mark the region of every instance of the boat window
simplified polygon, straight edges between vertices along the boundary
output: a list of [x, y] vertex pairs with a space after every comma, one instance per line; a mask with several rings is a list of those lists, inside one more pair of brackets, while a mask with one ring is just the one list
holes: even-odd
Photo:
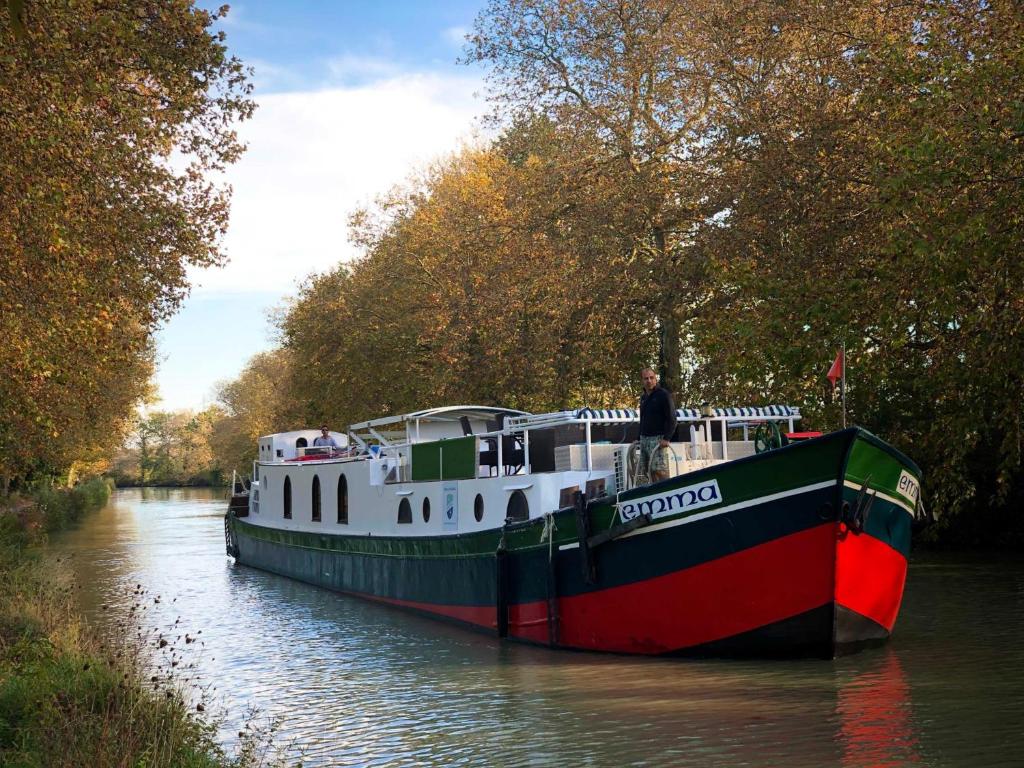
[[291, 488], [290, 477], [286, 475], [283, 490], [284, 512], [283, 516], [288, 519], [292, 519], [291, 498]]
[[398, 524], [411, 524], [412, 522], [411, 506], [408, 498], [403, 497], [399, 505], [398, 516]]
[[341, 474], [338, 481], [337, 496], [337, 520], [338, 524], [348, 524], [348, 495], [347, 480], [345, 475]]
[[507, 509], [507, 519], [511, 521], [524, 521], [529, 519], [529, 508], [528, 501], [522, 490], [515, 490], [512, 494], [508, 502]]
[[428, 497], [424, 497], [422, 507], [422, 516], [425, 523], [429, 522], [430, 516], [430, 502]]
[[481, 494], [477, 494], [474, 501], [474, 516], [477, 522], [482, 521], [484, 510], [484, 501]]
[[313, 522], [321, 522], [321, 489], [319, 477], [315, 475], [313, 479], [312, 488], [312, 511], [311, 518]]
[[296, 448], [303, 448], [307, 447], [308, 443], [304, 437], [301, 437], [296, 440]]

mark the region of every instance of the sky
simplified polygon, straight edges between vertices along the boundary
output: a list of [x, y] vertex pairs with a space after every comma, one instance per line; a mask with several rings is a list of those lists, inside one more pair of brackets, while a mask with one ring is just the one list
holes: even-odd
[[[225, 176], [233, 191], [231, 221], [222, 245], [229, 259], [225, 267], [191, 271], [192, 291], [179, 312], [158, 334], [157, 408], [166, 410], [201, 409], [215, 401], [217, 383], [235, 378], [253, 355], [276, 345], [267, 313], [284, 304], [308, 275], [325, 272], [359, 254], [348, 240], [347, 217], [421, 168], [480, 136], [479, 118], [486, 112], [482, 69], [457, 63], [466, 35], [485, 0], [417, 1], [247, 2], [234, 4], [218, 28], [226, 32], [229, 51], [254, 69], [256, 114], [237, 129], [248, 150]], [[212, 9], [220, 3], [199, 2]]]

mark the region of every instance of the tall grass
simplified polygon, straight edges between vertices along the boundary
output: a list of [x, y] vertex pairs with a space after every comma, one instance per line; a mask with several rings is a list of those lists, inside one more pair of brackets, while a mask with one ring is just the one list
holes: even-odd
[[8, 499], [8, 508], [0, 511], [0, 765], [23, 768], [67, 768], [83, 766], [139, 768], [198, 768], [263, 766], [275, 761], [264, 730], [247, 727], [235, 754], [229, 756], [216, 740], [216, 726], [192, 710], [172, 678], [145, 680], [139, 654], [149, 636], [137, 627], [124, 626], [124, 637], [113, 643], [102, 641], [83, 624], [75, 610], [72, 584], [58, 561], [41, 557], [47, 531], [57, 530], [107, 502], [111, 488], [98, 478], [66, 492], [48, 487], [36, 489], [33, 500]]

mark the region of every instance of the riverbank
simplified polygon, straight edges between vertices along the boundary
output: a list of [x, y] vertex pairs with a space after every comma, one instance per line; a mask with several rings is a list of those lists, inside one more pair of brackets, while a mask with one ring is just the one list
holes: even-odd
[[236, 756], [228, 756], [216, 740], [215, 726], [190, 709], [173, 679], [145, 682], [138, 660], [140, 645], [149, 637], [135, 626], [125, 623], [123, 643], [105, 644], [81, 621], [72, 603], [75, 586], [58, 561], [44, 559], [45, 534], [66, 527], [85, 514], [103, 507], [110, 495], [110, 485], [97, 478], [70, 490], [45, 489], [28, 498], [12, 498], [0, 503], [0, 764], [22, 766], [129, 766], [201, 768], [268, 765], [268, 745], [244, 738]]

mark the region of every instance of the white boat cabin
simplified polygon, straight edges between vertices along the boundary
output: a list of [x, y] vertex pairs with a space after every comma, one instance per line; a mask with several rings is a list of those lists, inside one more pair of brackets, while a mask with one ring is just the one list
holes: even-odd
[[[281, 529], [355, 535], [422, 536], [467, 533], [537, 517], [572, 504], [577, 490], [591, 497], [618, 493], [648, 482], [638, 469], [639, 412], [633, 409], [581, 409], [542, 414], [482, 406], [449, 406], [351, 424], [347, 434], [331, 432], [338, 447], [313, 446], [319, 430], [302, 430], [261, 437], [250, 490], [250, 523]], [[740, 459], [783, 442], [817, 435], [793, 432], [800, 410], [788, 407], [677, 409], [678, 425], [669, 449], [669, 475], [676, 476], [714, 464]]]

